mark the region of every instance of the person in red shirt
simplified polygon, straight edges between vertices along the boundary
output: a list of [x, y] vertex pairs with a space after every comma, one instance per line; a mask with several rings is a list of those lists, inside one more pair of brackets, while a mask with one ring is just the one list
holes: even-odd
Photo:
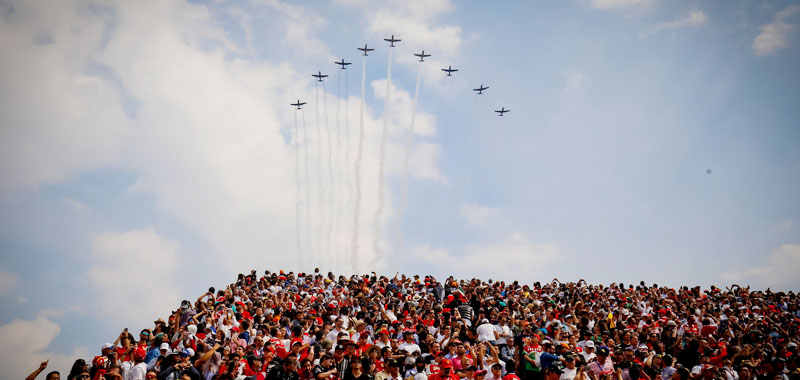
[[448, 359], [444, 359], [440, 362], [439, 367], [441, 372], [438, 374], [434, 374], [428, 377], [429, 380], [459, 380], [459, 378], [453, 371], [453, 366], [452, 362]]

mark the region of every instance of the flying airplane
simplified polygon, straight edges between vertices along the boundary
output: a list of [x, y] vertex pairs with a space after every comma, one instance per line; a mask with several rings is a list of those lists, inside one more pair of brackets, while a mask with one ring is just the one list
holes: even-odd
[[483, 93], [481, 92], [489, 88], [490, 87], [486, 86], [484, 87], [482, 84], [478, 87], [480, 88], [473, 89], [473, 91], [477, 91], [479, 95]]
[[312, 77], [318, 78], [316, 79], [320, 82], [324, 81], [323, 80], [323, 78], [329, 77], [327, 76], [329, 75], [321, 74], [321, 72], [318, 72], [318, 74], [312, 74]]
[[335, 62], [333, 63], [337, 64], [341, 66], [341, 69], [346, 69], [346, 66], [352, 64], [349, 62], [345, 62], [343, 58], [341, 61], [342, 62]]
[[394, 35], [392, 35], [391, 38], [385, 39], [384, 40], [388, 42], [390, 42], [390, 47], [395, 47], [394, 43], [397, 42], [401, 42], [401, 40], [400, 39], [396, 39], [395, 40]]
[[495, 110], [494, 112], [500, 113], [499, 114], [498, 116], [503, 116], [504, 113], [509, 112], [510, 112], [510, 110], [506, 110], [503, 106], [501, 109], [502, 110]]
[[375, 49], [371, 49], [367, 47], [367, 43], [366, 45], [365, 43], [364, 48], [358, 48], [356, 49], [362, 51], [364, 56], [367, 56], [369, 51], [373, 51]]
[[300, 102], [298, 98], [297, 103], [289, 104], [292, 106], [298, 107], [297, 108], [297, 110], [301, 110], [303, 105], [304, 105], [308, 102]]
[[415, 56], [420, 57], [420, 62], [424, 62], [424, 58], [426, 57], [430, 57], [432, 55], [428, 54], [425, 54], [424, 50], [419, 54], [414, 54]]
[[440, 69], [448, 73], [447, 76], [452, 76], [452, 73], [458, 71], [458, 69], [452, 69], [452, 66], [448, 66], [448, 68], [446, 69]]

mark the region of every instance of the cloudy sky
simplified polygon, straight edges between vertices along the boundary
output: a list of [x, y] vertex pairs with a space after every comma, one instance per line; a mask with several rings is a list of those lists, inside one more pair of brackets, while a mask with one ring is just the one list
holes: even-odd
[[[445, 0], [219, 1], [0, 1], [0, 299], [4, 306], [0, 316], [0, 378], [23, 377], [44, 358], [63, 371], [75, 357], [93, 355], [124, 328], [138, 329], [165, 315], [183, 299], [195, 299], [209, 286], [224, 286], [242, 271], [272, 269], [399, 272], [533, 281], [583, 278], [593, 283], [648, 281], [672, 286], [747, 283], [759, 288], [794, 289], [800, 288], [800, 75], [800, 4], [787, 1], [572, 0], [544, 2], [457, 2]], [[401, 40], [392, 51], [383, 39], [393, 34]], [[355, 48], [366, 44], [375, 49], [365, 58]], [[421, 63], [412, 55], [424, 49], [431, 56]], [[440, 69], [449, 65], [460, 70], [447, 78]], [[332, 61], [342, 59], [353, 63], [341, 71]], [[298, 99], [307, 103], [301, 112], [288, 105]], [[470, 90], [482, 84], [490, 87], [482, 96]], [[500, 118], [493, 111], [502, 106], [513, 111]], [[314, 82], [311, 73], [327, 74], [326, 82]]]

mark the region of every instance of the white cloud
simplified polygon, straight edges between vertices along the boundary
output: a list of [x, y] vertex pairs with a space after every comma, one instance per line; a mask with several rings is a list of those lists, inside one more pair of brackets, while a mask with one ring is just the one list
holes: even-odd
[[[393, 61], [416, 71], [421, 68], [426, 85], [435, 90], [440, 91], [445, 87], [445, 77], [439, 69], [457, 63], [464, 40], [462, 27], [455, 24], [446, 24], [439, 21], [440, 17], [454, 10], [456, 6], [449, 0], [395, 0], [384, 2], [341, 0], [342, 4], [361, 8], [368, 22], [366, 33], [373, 39], [384, 43], [383, 39], [395, 34], [395, 38], [402, 39], [393, 50]], [[418, 58], [412, 55], [423, 50], [432, 56], [425, 59], [425, 64], [419, 66]]]
[[592, 7], [599, 9], [607, 10], [622, 9], [627, 8], [636, 7], [649, 4], [655, 0], [591, 0]]
[[452, 251], [427, 245], [420, 245], [412, 248], [411, 252], [415, 259], [431, 267], [432, 272], [444, 273], [468, 278], [477, 277], [511, 280], [522, 278], [531, 278], [548, 275], [547, 266], [560, 260], [562, 255], [558, 246], [554, 244], [539, 244], [533, 243], [521, 232], [512, 232], [500, 241], [486, 244], [457, 248]]
[[0, 270], [0, 294], [8, 293], [14, 290], [19, 282], [19, 278], [16, 274], [7, 272]]
[[[301, 54], [321, 59], [330, 60], [331, 55], [327, 46], [319, 37], [319, 33], [328, 23], [326, 19], [321, 16], [313, 6], [306, 7], [289, 4], [288, 2], [276, 0], [264, 0], [264, 4], [268, 5], [284, 15], [280, 19], [285, 34], [281, 43], [285, 45], [297, 48]], [[246, 16], [243, 17], [247, 20]]]
[[86, 10], [69, 3], [50, 4], [30, 2], [12, 5], [14, 12], [5, 12], [0, 27], [0, 48], [14, 53], [0, 55], [0, 86], [4, 94], [0, 109], [0, 170], [3, 176], [0, 188], [34, 187], [40, 184], [57, 182], [73, 172], [118, 162], [121, 144], [128, 131], [129, 123], [120, 104], [119, 89], [111, 82], [86, 74], [85, 69], [92, 59], [92, 52], [100, 43], [106, 17], [99, 15], [90, 16]]
[[756, 56], [765, 56], [775, 54], [779, 51], [788, 47], [791, 42], [791, 36], [797, 25], [788, 22], [792, 17], [800, 11], [800, 5], [793, 4], [778, 12], [776, 14], [771, 22], [761, 26], [759, 35], [754, 38], [752, 50]]
[[463, 204], [460, 211], [462, 216], [464, 216], [469, 223], [474, 226], [483, 227], [487, 226], [491, 221], [499, 215], [499, 211], [496, 209], [482, 206], [472, 203], [470, 204]]
[[787, 219], [780, 222], [775, 225], [774, 227], [777, 231], [782, 232], [787, 232], [793, 230], [795, 226], [795, 222], [792, 220]]
[[763, 265], [742, 270], [736, 269], [722, 275], [723, 278], [734, 282], [743, 281], [752, 282], [753, 285], [764, 288], [769, 287], [775, 290], [786, 290], [797, 289], [800, 285], [800, 279], [797, 275], [800, 271], [800, 245], [794, 244], [785, 244], [765, 258]]
[[69, 197], [65, 197], [64, 200], [67, 205], [73, 210], [79, 212], [84, 212], [90, 210], [90, 207], [86, 204], [73, 198]]
[[696, 28], [705, 25], [708, 18], [706, 14], [701, 9], [691, 9], [688, 13], [678, 19], [657, 24], [651, 27], [646, 31], [639, 34], [639, 38], [645, 38], [651, 35], [664, 31], [688, 28]]
[[[0, 378], [9, 379], [22, 379], [39, 366], [42, 361], [49, 360], [48, 366], [45, 373], [55, 370], [59, 370], [64, 378], [69, 371], [74, 360], [78, 358], [90, 359], [88, 350], [82, 346], [74, 348], [72, 353], [68, 355], [58, 354], [46, 351], [50, 344], [61, 331], [61, 327], [47, 316], [39, 314], [36, 318], [31, 320], [15, 319], [7, 324], [0, 326], [0, 339], [3, 343], [0, 347], [0, 356], [7, 365], [0, 366]], [[44, 374], [39, 377], [43, 378]]]
[[85, 275], [98, 294], [96, 298], [100, 314], [113, 320], [117, 325], [134, 326], [146, 326], [158, 316], [166, 317], [179, 303], [178, 284], [175, 280], [178, 274], [178, 244], [160, 237], [152, 228], [122, 232], [109, 232], [94, 237], [92, 243], [92, 265]]
[[[334, 131], [333, 172], [338, 181], [335, 194], [330, 195], [326, 134], [321, 134], [314, 117], [313, 90], [307, 74], [286, 63], [276, 64], [233, 58], [235, 51], [205, 5], [179, 1], [118, 3], [108, 17], [64, 3], [63, 9], [22, 2], [15, 4], [15, 25], [0, 20], [0, 47], [17, 53], [0, 57], [0, 70], [13, 70], [14, 75], [2, 75], [5, 93], [2, 116], [4, 125], [14, 125], [13, 120], [24, 120], [26, 124], [0, 130], [4, 178], [20, 177], [3, 185], [35, 186], [97, 167], [121, 168], [139, 174], [138, 182], [124, 192], [123, 197], [143, 191], [151, 192], [158, 211], [181, 222], [204, 240], [212, 256], [215, 280], [254, 267], [297, 267], [295, 241], [295, 219], [294, 113], [287, 103], [298, 98], [311, 102], [306, 107], [310, 176], [300, 178], [302, 189], [311, 188], [311, 201], [301, 192], [301, 201], [312, 208], [311, 220], [301, 219], [303, 238], [311, 247], [337, 246], [315, 254], [315, 264], [335, 270], [351, 271], [350, 263], [332, 252], [348, 250], [353, 224], [353, 163], [357, 136], [359, 104], [351, 78], [348, 125], [341, 124], [341, 147]], [[382, 117], [372, 110], [366, 109], [365, 124], [361, 219], [358, 258], [372, 257], [370, 246], [371, 216], [377, 206], [377, 148]], [[411, 177], [445, 181], [435, 162], [442, 153], [436, 143], [419, 142], [411, 164]], [[408, 92], [398, 90], [393, 98], [398, 121], [392, 125], [389, 153], [407, 124]], [[287, 23], [285, 32], [288, 39], [314, 35], [317, 25]], [[418, 137], [435, 134], [435, 119], [422, 111], [417, 117]], [[114, 82], [84, 73], [87, 62], [104, 66], [113, 74]], [[303, 17], [304, 8], [267, 1], [289, 17]], [[33, 43], [37, 30], [52, 30], [52, 44], [42, 47]], [[403, 155], [388, 154], [386, 174], [395, 174], [402, 163]], [[335, 96], [327, 96], [331, 129], [335, 131]], [[425, 12], [417, 4], [402, 13], [410, 19]], [[103, 37], [103, 23], [113, 21], [113, 33]], [[443, 12], [449, 2], [432, 2], [435, 12]], [[135, 103], [135, 113], [124, 112], [127, 102]], [[426, 38], [433, 40], [438, 30], [430, 29]], [[387, 204], [384, 215], [392, 216], [392, 204]], [[342, 98], [340, 116], [344, 119], [345, 102]], [[80, 118], [71, 118], [75, 110], [81, 110]], [[264, 247], [269, 247], [273, 255], [264, 255]], [[310, 237], [306, 233], [305, 224], [311, 224]], [[324, 190], [323, 204], [319, 202], [319, 192]], [[404, 8], [398, 1], [393, 9]]]
[[139, 194], [147, 194], [152, 193], [152, 187], [146, 182], [143, 179], [139, 178], [136, 182], [127, 188], [124, 193], [124, 198], [129, 198], [134, 195]]
[[566, 81], [564, 89], [564, 92], [571, 92], [578, 89], [582, 87], [584, 82], [585, 77], [584, 74], [578, 71], [572, 71], [566, 74]]

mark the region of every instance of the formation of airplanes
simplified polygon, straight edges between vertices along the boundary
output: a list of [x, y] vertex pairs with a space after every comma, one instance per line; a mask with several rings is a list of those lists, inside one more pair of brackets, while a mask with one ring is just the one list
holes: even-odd
[[[452, 76], [453, 72], [457, 72], [460, 70], [452, 68], [452, 64], [447, 67], [440, 70], [447, 73], [446, 76]], [[368, 56], [368, 52], [376, 50], [373, 48], [368, 48], [367, 44], [362, 47], [357, 47], [357, 50], [362, 51], [364, 56]], [[401, 39], [396, 39], [394, 35], [389, 38], [384, 38], [384, 40], [390, 43], [390, 47], [395, 47], [395, 42], [401, 42]], [[414, 54], [414, 56], [418, 57], [420, 62], [424, 62], [424, 59], [431, 56], [431, 54], [426, 54], [424, 50], [418, 54]], [[489, 87], [482, 84], [477, 88], [471, 89], [479, 95], [483, 94], [483, 91], [487, 90]], [[335, 61], [334, 63], [340, 66], [340, 69], [346, 69], [348, 65], [352, 64], [351, 62], [347, 62], [343, 59], [340, 61]], [[320, 72], [319, 70], [317, 74], [312, 74], [312, 76], [321, 82], [328, 76]], [[511, 110], [507, 109], [503, 106], [500, 110], [494, 110], [501, 118], [506, 113], [510, 112]], [[298, 99], [296, 103], [292, 103], [291, 106], [294, 106], [298, 110], [302, 109], [302, 106], [306, 104], [306, 102], [302, 102]]]

